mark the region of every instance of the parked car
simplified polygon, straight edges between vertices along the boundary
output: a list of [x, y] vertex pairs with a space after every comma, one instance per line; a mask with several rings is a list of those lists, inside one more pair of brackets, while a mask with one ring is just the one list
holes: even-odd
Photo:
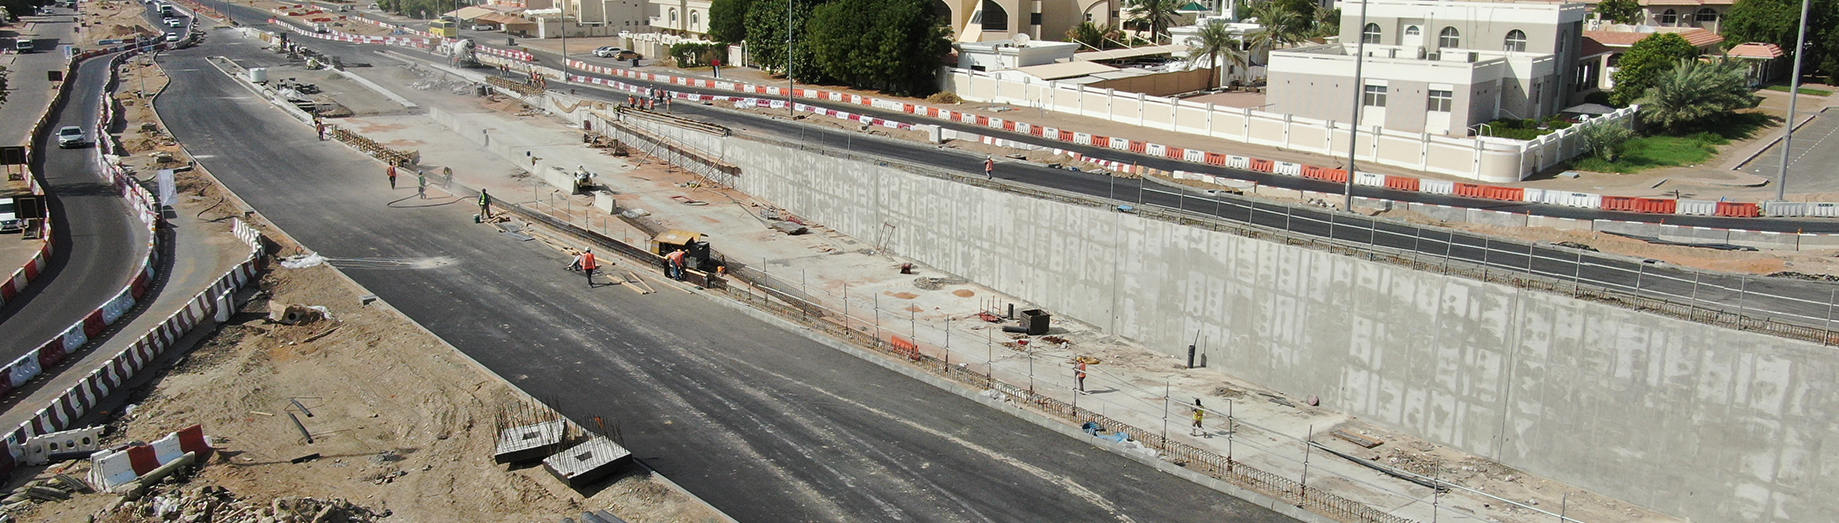
[[80, 127], [74, 126], [65, 126], [60, 129], [57, 134], [58, 143], [60, 148], [70, 148], [79, 147], [86, 144], [87, 140], [84, 132]]
[[164, 23], [167, 27], [174, 28], [179, 28], [183, 26], [184, 22], [177, 18], [164, 18]]
[[638, 53], [613, 46], [604, 46], [594, 50], [593, 53], [596, 57], [607, 58], [613, 58], [619, 60], [626, 60], [640, 57]]
[[0, 233], [20, 231], [24, 229], [25, 221], [17, 216], [17, 207], [14, 198], [0, 198]]
[[35, 42], [29, 38], [18, 38], [15, 42], [15, 51], [19, 53], [30, 53], [35, 51]]
[[175, 32], [166, 32], [165, 35], [165, 42], [178, 42], [181, 38], [179, 33]]
[[475, 24], [469, 27], [471, 30], [480, 31], [493, 31], [498, 30], [498, 27], [492, 24]]

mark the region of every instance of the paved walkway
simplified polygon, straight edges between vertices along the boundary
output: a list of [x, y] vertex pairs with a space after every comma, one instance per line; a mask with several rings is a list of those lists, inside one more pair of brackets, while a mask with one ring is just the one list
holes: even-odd
[[[1316, 450], [1311, 458], [1303, 441], [1313, 430], [1316, 443], [1364, 458], [1403, 455], [1405, 459], [1455, 463], [1473, 459], [1428, 444], [1250, 384], [1216, 369], [1183, 369], [1180, 361], [1071, 321], [1058, 320], [1055, 333], [1070, 342], [1062, 346], [1036, 337], [1032, 346], [1018, 348], [996, 326], [974, 319], [975, 312], [1014, 303], [1021, 310], [1029, 304], [972, 283], [952, 283], [934, 291], [915, 288], [914, 277], [892, 269], [909, 260], [876, 253], [871, 240], [847, 237], [817, 225], [810, 235], [788, 236], [764, 228], [755, 214], [770, 204], [739, 193], [687, 186], [697, 180], [684, 172], [638, 158], [618, 158], [579, 145], [579, 131], [559, 121], [483, 110], [478, 98], [406, 88], [408, 80], [380, 62], [378, 67], [353, 71], [420, 104], [451, 113], [455, 128], [443, 127], [424, 115], [347, 119], [340, 122], [391, 146], [420, 150], [425, 168], [453, 167], [458, 184], [491, 190], [501, 202], [536, 202], [556, 216], [629, 243], [641, 244], [645, 236], [593, 207], [591, 198], [567, 195], [522, 173], [532, 156], [549, 165], [588, 167], [615, 194], [621, 208], [643, 208], [663, 225], [709, 233], [717, 251], [733, 260], [763, 267], [779, 287], [807, 294], [853, 329], [885, 338], [898, 335], [917, 339], [925, 352], [1021, 387], [1033, 389], [1151, 431], [1167, 430], [1171, 437], [1291, 479], [1301, 477], [1307, 460], [1310, 482], [1406, 518], [1421, 521], [1511, 520], [1538, 513], [1528, 508], [1505, 509], [1500, 500], [1473, 493], [1445, 494], [1435, 510], [1429, 489], [1379, 475], [1365, 467]], [[1451, 478], [1518, 501], [1539, 500], [1541, 509], [1560, 506], [1559, 493], [1570, 491], [1570, 516], [1594, 523], [1628, 520], [1607, 500], [1574, 493], [1575, 489], [1533, 478], [1506, 481], [1483, 472], [1467, 472], [1468, 478]], [[1096, 356], [1102, 363], [1090, 367], [1086, 394], [1076, 394], [1069, 360], [1077, 355]], [[1324, 434], [1334, 428], [1387, 441], [1386, 446], [1371, 451]], [[1189, 408], [1199, 398], [1207, 412], [1203, 435], [1189, 436]], [[703, 206], [685, 206], [672, 199], [678, 195], [709, 203]], [[492, 137], [488, 152], [479, 148], [480, 129]], [[920, 275], [951, 277], [922, 267]], [[1643, 513], [1657, 522], [1668, 518]]]

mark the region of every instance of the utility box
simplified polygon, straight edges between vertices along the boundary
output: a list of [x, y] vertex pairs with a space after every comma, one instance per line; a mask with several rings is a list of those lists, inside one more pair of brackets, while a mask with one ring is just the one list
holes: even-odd
[[1050, 321], [1051, 315], [1040, 309], [1029, 309], [1021, 312], [1021, 326], [1025, 328], [1028, 335], [1044, 335], [1048, 333], [1050, 326]]

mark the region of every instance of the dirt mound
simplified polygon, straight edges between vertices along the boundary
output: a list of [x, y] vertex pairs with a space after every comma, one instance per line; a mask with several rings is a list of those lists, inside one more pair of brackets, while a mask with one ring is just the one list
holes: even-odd
[[130, 39], [137, 36], [151, 36], [158, 33], [144, 27], [118, 24], [106, 25], [94, 30], [99, 34], [101, 39]]

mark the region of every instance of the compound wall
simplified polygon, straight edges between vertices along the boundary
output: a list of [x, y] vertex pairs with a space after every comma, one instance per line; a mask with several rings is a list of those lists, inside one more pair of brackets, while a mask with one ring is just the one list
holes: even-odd
[[1532, 291], [1412, 270], [1089, 207], [1006, 193], [753, 141], [662, 129], [658, 130], [746, 169], [729, 183], [802, 216], [907, 256], [1173, 354], [1201, 333], [1223, 370], [1293, 395], [1316, 394], [1330, 407], [1542, 475], [1692, 520], [1779, 522], [1832, 520], [1839, 508], [1839, 412], [1839, 349], [1703, 325]]

